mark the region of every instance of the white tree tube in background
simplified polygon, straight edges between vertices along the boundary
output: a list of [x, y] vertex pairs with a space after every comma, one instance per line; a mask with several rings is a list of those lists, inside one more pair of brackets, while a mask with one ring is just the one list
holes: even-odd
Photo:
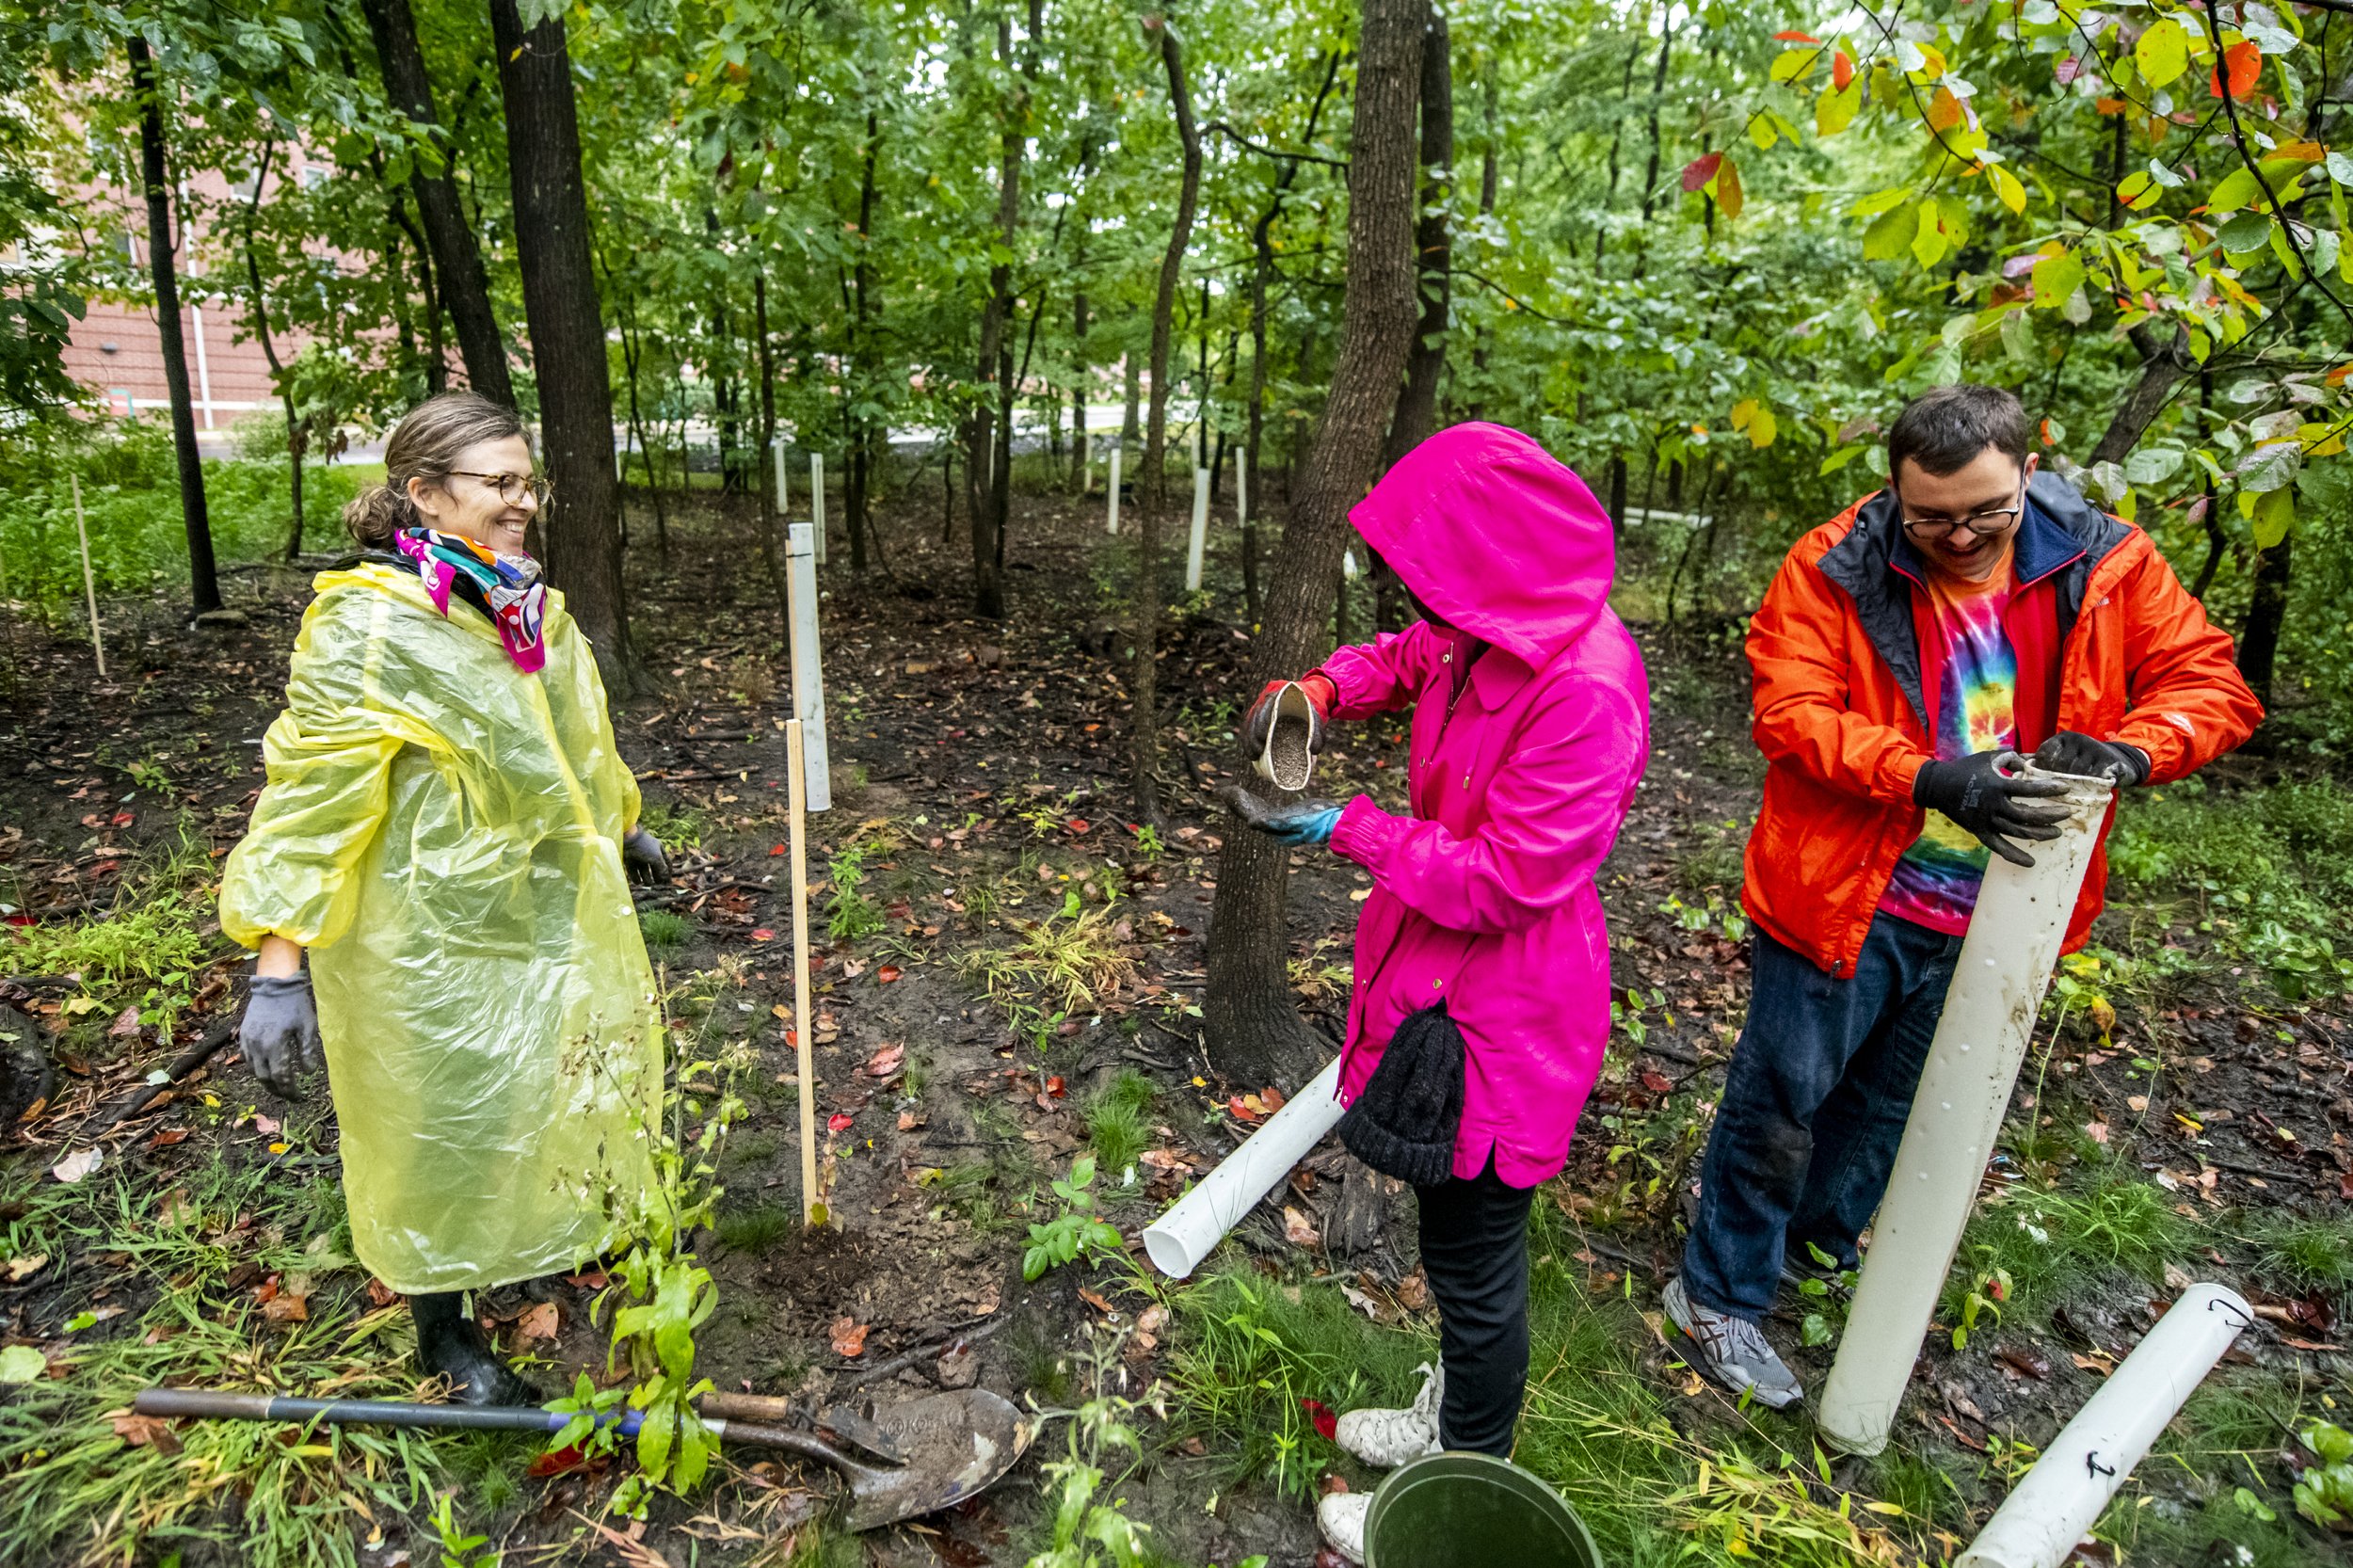
[[1955, 1568], [2057, 1568], [2073, 1551], [2165, 1427], [2253, 1317], [2245, 1300], [2223, 1286], [2208, 1283], [2189, 1288], [2050, 1444], [1973, 1544], [1960, 1557]]
[[1837, 1356], [1818, 1404], [1817, 1426], [1827, 1442], [1846, 1452], [1869, 1455], [1883, 1449], [1993, 1146], [2113, 791], [2105, 780], [2068, 777], [2071, 814], [2056, 840], [2026, 844], [2036, 863], [2025, 869], [1991, 856], [1881, 1206]]
[[1188, 591], [1197, 591], [1202, 587], [1210, 482], [1210, 475], [1207, 468], [1194, 469], [1194, 482], [1187, 567], [1186, 584]]
[[814, 525], [795, 522], [788, 528], [788, 583], [791, 613], [790, 640], [794, 717], [802, 724], [806, 809], [823, 812], [830, 808], [828, 748], [819, 636], [819, 597], [813, 549]]
[[774, 510], [777, 516], [786, 516], [789, 511], [789, 491], [787, 456], [784, 441], [778, 440], [771, 444], [774, 472]]
[[1113, 537], [1118, 534], [1120, 501], [1122, 459], [1122, 443], [1115, 439], [1111, 446], [1108, 462], [1107, 502], [1107, 533]]
[[[814, 564], [821, 567], [826, 564], [826, 521], [823, 455], [811, 453], [810, 459], [811, 515], [814, 535]], [[813, 808], [823, 810], [822, 805]]]
[[1184, 1279], [1339, 1121], [1343, 1110], [1337, 1097], [1339, 1064], [1337, 1058], [1143, 1233], [1148, 1258], [1161, 1273]]

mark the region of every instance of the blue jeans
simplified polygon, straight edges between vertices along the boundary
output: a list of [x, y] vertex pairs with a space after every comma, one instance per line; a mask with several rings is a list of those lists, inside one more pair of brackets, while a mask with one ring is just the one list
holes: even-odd
[[1773, 1307], [1787, 1254], [1806, 1258], [1809, 1241], [1850, 1269], [1858, 1260], [1857, 1240], [1883, 1195], [1962, 940], [1883, 913], [1874, 917], [1851, 979], [1837, 979], [1761, 932], [1754, 937], [1753, 995], [1703, 1162], [1701, 1196], [1682, 1263], [1686, 1294], [1702, 1306], [1757, 1322]]

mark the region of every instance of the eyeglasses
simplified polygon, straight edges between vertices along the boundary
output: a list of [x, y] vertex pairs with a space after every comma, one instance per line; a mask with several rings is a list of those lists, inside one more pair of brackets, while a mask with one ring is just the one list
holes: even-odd
[[[2023, 513], [2023, 497], [2020, 504], [1981, 509], [1958, 520], [1945, 517], [1916, 518], [1899, 513], [1900, 521], [1905, 530], [1914, 537], [1931, 541], [1945, 538], [1957, 531], [1965, 532], [1976, 537], [1991, 536], [2009, 529]], [[1899, 510], [1902, 504], [1897, 496]]]
[[544, 507], [552, 498], [552, 487], [547, 479], [537, 476], [525, 476], [509, 473], [488, 473], [466, 471], [448, 471], [448, 476], [475, 478], [495, 487], [504, 504], [510, 506], [520, 506], [524, 494], [529, 494], [537, 505]]

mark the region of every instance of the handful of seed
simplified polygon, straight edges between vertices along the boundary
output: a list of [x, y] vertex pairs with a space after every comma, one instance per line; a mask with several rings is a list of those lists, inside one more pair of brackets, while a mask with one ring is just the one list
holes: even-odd
[[1257, 772], [1282, 791], [1294, 792], [1305, 789], [1312, 773], [1318, 717], [1314, 704], [1298, 682], [1288, 682], [1275, 693], [1264, 745], [1254, 764]]

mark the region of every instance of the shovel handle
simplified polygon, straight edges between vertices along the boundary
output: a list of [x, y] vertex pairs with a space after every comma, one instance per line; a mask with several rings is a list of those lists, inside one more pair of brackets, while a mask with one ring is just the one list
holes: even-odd
[[[332, 1400], [202, 1389], [157, 1387], [141, 1391], [134, 1400], [133, 1410], [141, 1415], [275, 1422], [324, 1421], [329, 1423], [438, 1429], [502, 1430], [550, 1432], [559, 1431], [571, 1417], [531, 1406], [476, 1406], [366, 1400]], [[630, 1411], [620, 1420], [622, 1435], [632, 1435], [639, 1416]]]
[[792, 1452], [827, 1465], [854, 1482], [874, 1478], [876, 1474], [813, 1434], [788, 1429], [731, 1419], [712, 1423], [723, 1442], [743, 1444]]
[[715, 1391], [701, 1396], [697, 1402], [697, 1411], [706, 1416], [785, 1427], [799, 1419], [801, 1413], [794, 1400], [779, 1397]]

